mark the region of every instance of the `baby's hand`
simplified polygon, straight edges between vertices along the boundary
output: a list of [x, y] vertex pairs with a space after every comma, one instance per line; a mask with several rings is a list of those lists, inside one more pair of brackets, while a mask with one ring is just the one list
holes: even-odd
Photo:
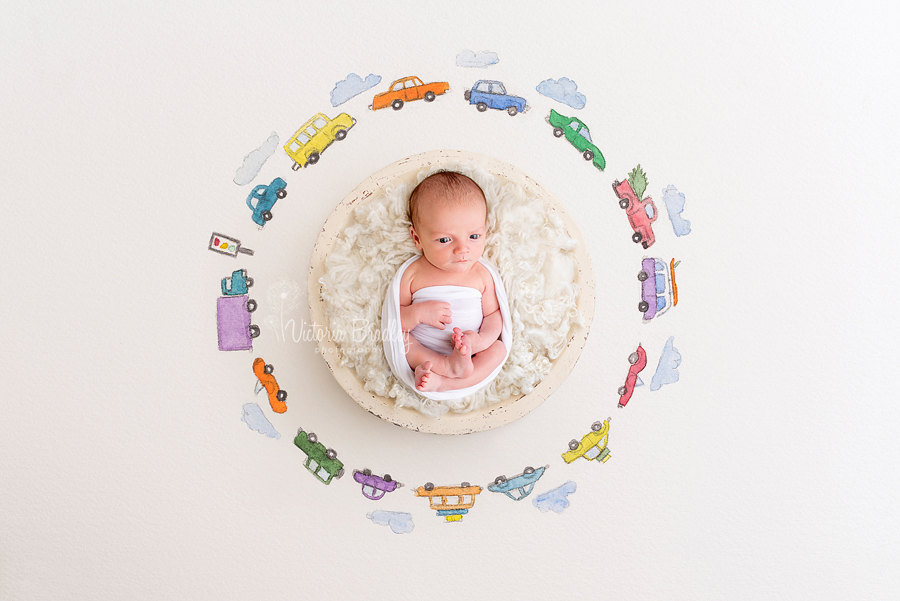
[[418, 313], [417, 318], [418, 322], [424, 324], [443, 330], [452, 320], [452, 314], [449, 302], [435, 301], [424, 301], [414, 305], [417, 309]]

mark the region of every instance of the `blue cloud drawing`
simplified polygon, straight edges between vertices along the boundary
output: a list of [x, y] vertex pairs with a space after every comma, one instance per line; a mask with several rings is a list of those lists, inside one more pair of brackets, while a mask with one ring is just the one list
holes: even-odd
[[577, 91], [577, 84], [573, 81], [564, 77], [558, 80], [546, 79], [536, 86], [536, 90], [541, 94], [550, 98], [566, 104], [575, 109], [580, 109], [584, 107], [586, 103], [586, 97]]
[[674, 185], [669, 185], [663, 191], [663, 199], [676, 236], [680, 237], [689, 234], [691, 230], [690, 221], [681, 217], [685, 204], [685, 194], [679, 193]]
[[463, 50], [457, 55], [456, 60], [457, 66], [469, 68], [486, 68], [491, 65], [495, 64], [499, 62], [499, 58], [496, 53], [487, 51], [482, 51], [476, 54], [470, 50]]
[[553, 511], [557, 513], [561, 513], [570, 506], [570, 502], [566, 497], [576, 491], [576, 482], [569, 481], [564, 484], [556, 488], [541, 494], [534, 498], [532, 504], [542, 512]]
[[279, 138], [276, 132], [272, 132], [268, 139], [258, 148], [250, 152], [244, 159], [242, 166], [237, 170], [234, 178], [234, 182], [239, 185], [245, 185], [251, 182], [258, 174], [262, 166], [266, 161], [275, 151], [279, 142]]
[[674, 336], [668, 339], [661, 354], [656, 372], [652, 378], [650, 386], [652, 392], [659, 389], [664, 385], [674, 383], [679, 380], [679, 375], [678, 368], [682, 361], [681, 353], [673, 346]]
[[336, 82], [335, 86], [330, 95], [332, 105], [336, 107], [357, 95], [379, 84], [381, 80], [381, 76], [370, 74], [364, 79], [354, 73], [350, 73], [343, 81]]
[[411, 513], [401, 512], [383, 511], [379, 510], [373, 512], [367, 513], [367, 518], [377, 525], [390, 526], [391, 530], [396, 534], [403, 534], [411, 532], [414, 528]]
[[254, 403], [246, 403], [242, 409], [242, 419], [248, 426], [251, 429], [261, 433], [271, 438], [279, 439], [280, 435], [266, 417], [259, 406]]

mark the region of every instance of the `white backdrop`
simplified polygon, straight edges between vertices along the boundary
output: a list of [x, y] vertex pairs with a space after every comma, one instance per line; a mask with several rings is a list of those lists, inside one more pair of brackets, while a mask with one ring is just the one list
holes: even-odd
[[[898, 291], [888, 234], [897, 225], [896, 190], [897, 9], [887, 2], [696, 4], [686, 8], [658, 2], [492, 4], [460, 1], [439, 9], [403, 0], [391, 3], [275, 4], [22, 4], [9, 8], [0, 28], [0, 104], [3, 108], [2, 235], [6, 254], [0, 391], [4, 412], [0, 454], [0, 599], [252, 599], [270, 597], [473, 598], [504, 595], [527, 599], [590, 593], [625, 599], [892, 598], [898, 585], [898, 408], [888, 402], [889, 358], [898, 327], [891, 304]], [[587, 242], [597, 283], [597, 307], [589, 340], [571, 376], [537, 411], [497, 431], [441, 438], [400, 429], [363, 411], [338, 387], [312, 342], [275, 336], [280, 320], [308, 321], [306, 274], [316, 237], [332, 208], [365, 177], [403, 156], [446, 147], [483, 153], [516, 165], [553, 192], [577, 219]], [[359, 124], [314, 167], [295, 173], [280, 146], [253, 184], [286, 178], [289, 192], [264, 230], [256, 229], [234, 176], [244, 157], [275, 131], [282, 142], [315, 112], [352, 114]], [[651, 324], [640, 324], [636, 279], [642, 255], [609, 186], [640, 162], [661, 213], [651, 254], [678, 259], [679, 306]], [[425, 482], [481, 484], [546, 463], [537, 493], [575, 481], [570, 507], [558, 515], [484, 491], [462, 523], [446, 524], [412, 490]], [[215, 307], [220, 279], [242, 266], [252, 273], [262, 335], [251, 353], [217, 351]], [[647, 384], [669, 335], [683, 356], [679, 381], [654, 392], [640, 387], [626, 409], [614, 408], [629, 354], [640, 341], [648, 353]], [[307, 472], [291, 439], [299, 425], [314, 430], [346, 463], [349, 475], [325, 487]], [[367, 111], [372, 95], [406, 74], [451, 84], [449, 95], [394, 111]], [[608, 161], [603, 174], [588, 165], [543, 122], [551, 107], [586, 121]], [[462, 91], [481, 78], [500, 80], [533, 107], [527, 114], [479, 113], [462, 101]], [[609, 462], [561, 461], [567, 442], [612, 415]], [[275, 416], [253, 391], [252, 358], [274, 363], [279, 382], [289, 393], [287, 414]], [[365, 499], [349, 473], [364, 467], [391, 474], [405, 486], [377, 503]], [[538, 82], [562, 77], [573, 79], [588, 101], [578, 112], [536, 93]], [[667, 219], [660, 190], [671, 183], [686, 195], [691, 234], [677, 239]], [[380, 85], [333, 109], [328, 92], [350, 73], [381, 75]], [[205, 250], [212, 230], [236, 236], [257, 254], [236, 261]], [[241, 406], [257, 401], [282, 437], [270, 440], [241, 422]], [[375, 509], [412, 513], [414, 531], [400, 536], [366, 518]], [[463, 49], [496, 51], [501, 61], [486, 70], [457, 68], [454, 56]], [[272, 303], [280, 291], [297, 301], [284, 313]]]

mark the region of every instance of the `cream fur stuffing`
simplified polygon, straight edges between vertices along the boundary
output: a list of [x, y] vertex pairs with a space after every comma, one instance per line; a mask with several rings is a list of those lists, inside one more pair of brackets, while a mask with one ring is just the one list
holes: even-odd
[[[561, 219], [537, 197], [526, 196], [524, 190], [470, 163], [450, 163], [412, 175], [409, 181], [386, 187], [355, 208], [352, 225], [347, 228], [325, 261], [325, 274], [320, 280], [330, 332], [344, 335], [339, 343], [342, 365], [352, 368], [365, 383], [365, 389], [377, 395], [395, 399], [397, 406], [409, 406], [434, 417], [450, 411], [466, 413], [529, 391], [552, 371], [553, 362], [565, 349], [570, 329], [583, 323], [576, 304], [578, 294], [576, 257], [573, 250], [578, 242], [567, 235]], [[438, 169], [457, 171], [470, 177], [484, 190], [488, 211], [488, 231], [484, 256], [497, 267], [508, 294], [512, 324], [513, 347], [504, 368], [489, 386], [468, 397], [441, 402], [423, 398], [394, 377], [385, 360], [380, 333], [382, 305], [388, 286], [400, 265], [417, 252], [409, 234], [408, 196], [417, 183]]]

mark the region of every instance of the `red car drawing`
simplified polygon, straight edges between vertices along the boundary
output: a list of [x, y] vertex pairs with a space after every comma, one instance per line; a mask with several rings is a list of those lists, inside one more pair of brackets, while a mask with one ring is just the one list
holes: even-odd
[[[658, 214], [654, 203], [649, 196], [642, 200], [638, 199], [629, 182], [626, 180], [621, 182], [617, 181], [613, 183], [613, 188], [619, 200], [619, 207], [625, 210], [630, 224], [635, 233], [631, 236], [634, 243], [641, 243], [643, 248], [647, 249], [656, 241], [652, 229], [651, 224], [656, 221]], [[652, 217], [646, 211], [647, 206], [651, 207], [653, 212]]]
[[634, 391], [638, 375], [647, 365], [647, 357], [645, 351], [639, 343], [635, 352], [631, 353], [628, 358], [630, 365], [625, 384], [618, 389], [618, 393], [620, 397], [618, 404], [618, 408], [623, 408], [629, 401]]

